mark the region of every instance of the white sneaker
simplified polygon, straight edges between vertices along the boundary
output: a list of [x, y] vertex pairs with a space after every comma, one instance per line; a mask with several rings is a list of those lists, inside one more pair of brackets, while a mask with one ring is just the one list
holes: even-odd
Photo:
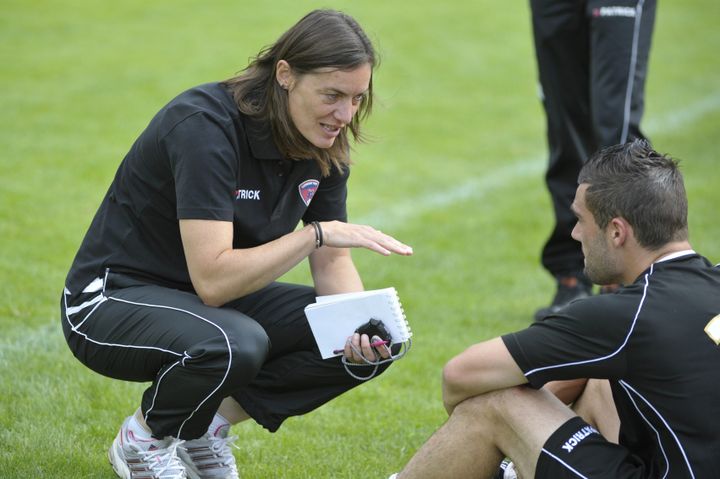
[[177, 455], [177, 450], [182, 441], [169, 438], [162, 440], [155, 439], [145, 440], [136, 438], [127, 426], [129, 419], [127, 417], [108, 451], [108, 457], [116, 474], [123, 479], [187, 479], [184, 468]]
[[[185, 441], [178, 449], [178, 456], [185, 467], [188, 479], [239, 479], [239, 475], [231, 446], [236, 447], [232, 444], [238, 436], [216, 436], [206, 432], [201, 438]], [[222, 433], [227, 435], [227, 428]]]

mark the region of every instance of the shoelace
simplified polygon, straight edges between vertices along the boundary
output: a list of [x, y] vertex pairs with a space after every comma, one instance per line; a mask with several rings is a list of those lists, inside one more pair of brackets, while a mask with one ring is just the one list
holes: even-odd
[[158, 449], [150, 451], [141, 451], [138, 453], [144, 462], [148, 464], [149, 469], [160, 479], [186, 479], [185, 470], [177, 455], [177, 448], [185, 441], [179, 440], [175, 440], [168, 448]]
[[239, 449], [234, 443], [238, 438], [237, 436], [231, 436], [224, 438], [213, 436], [209, 436], [204, 440], [208, 442], [208, 446], [188, 447], [187, 443], [185, 449], [188, 453], [197, 467], [202, 468], [221, 467], [229, 469], [229, 473], [238, 474], [237, 468], [231, 447]]

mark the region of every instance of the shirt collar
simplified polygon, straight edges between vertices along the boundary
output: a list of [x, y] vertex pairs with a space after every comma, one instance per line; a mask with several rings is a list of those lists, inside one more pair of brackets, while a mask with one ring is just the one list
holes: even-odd
[[688, 250], [684, 250], [671, 253], [668, 254], [658, 259], [656, 262], [657, 263], [669, 261], [683, 256], [692, 255], [696, 254], [695, 250], [689, 249]]
[[245, 126], [248, 142], [253, 155], [256, 159], [271, 160], [285, 159], [284, 155], [281, 154], [274, 141], [269, 123], [252, 118], [247, 116], [243, 116], [243, 122]]

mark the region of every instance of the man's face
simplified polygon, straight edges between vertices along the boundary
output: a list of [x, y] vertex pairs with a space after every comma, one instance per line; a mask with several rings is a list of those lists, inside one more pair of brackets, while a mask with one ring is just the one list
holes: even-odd
[[581, 243], [584, 256], [585, 266], [584, 272], [589, 279], [596, 284], [602, 285], [619, 283], [622, 271], [622, 264], [620, 258], [612, 244], [612, 239], [607, 226], [604, 231], [599, 228], [592, 213], [588, 210], [585, 201], [585, 197], [588, 184], [581, 184], [577, 189], [575, 198], [571, 207], [577, 218], [577, 222], [572, 232], [572, 237]]

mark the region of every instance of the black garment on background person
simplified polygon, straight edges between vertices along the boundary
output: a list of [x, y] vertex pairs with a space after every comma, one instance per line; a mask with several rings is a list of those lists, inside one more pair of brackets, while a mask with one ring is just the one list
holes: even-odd
[[546, 117], [549, 158], [546, 179], [554, 210], [555, 226], [543, 249], [542, 264], [554, 277], [575, 275], [583, 271], [583, 256], [580, 245], [570, 237], [576, 220], [570, 208], [576, 190], [579, 171], [590, 155], [601, 148], [645, 137], [639, 129], [644, 103], [644, 89], [657, 0], [530, 0], [535, 49]]
[[[621, 288], [615, 294], [599, 295], [571, 303], [560, 312], [532, 325], [525, 330], [502, 336], [504, 343], [532, 386], [540, 387], [548, 381], [583, 378], [609, 379], [621, 424], [619, 443], [643, 463], [648, 478], [720, 478], [720, 348], [704, 330], [707, 324], [720, 314], [720, 266], [713, 267], [707, 260], [690, 251], [673, 255], [650, 266], [634, 283]], [[559, 468], [565, 467], [556, 459], [547, 457], [543, 462], [556, 461]]]

